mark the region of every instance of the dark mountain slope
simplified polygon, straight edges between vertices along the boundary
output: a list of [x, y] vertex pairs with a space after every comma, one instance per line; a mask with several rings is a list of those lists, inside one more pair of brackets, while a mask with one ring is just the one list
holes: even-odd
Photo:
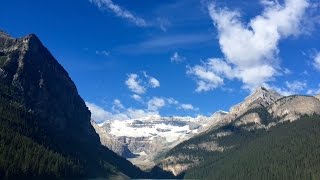
[[185, 178], [214, 179], [299, 179], [320, 179], [320, 143], [319, 139], [320, 135], [320, 116], [315, 115], [310, 117], [305, 116], [298, 120], [291, 123], [285, 123], [272, 128], [268, 131], [261, 130], [256, 132], [256, 136], [243, 141], [239, 147], [212, 157], [208, 156], [205, 161], [198, 166], [193, 168], [186, 172]]
[[0, 31], [0, 138], [0, 177], [12, 178], [15, 177], [50, 177], [54, 178], [89, 177], [107, 177], [122, 172], [130, 177], [147, 177], [147, 174], [141, 171], [126, 160], [118, 156], [114, 153], [106, 148], [100, 145], [99, 138], [90, 123], [90, 112], [79, 95], [75, 86], [68, 74], [43, 45], [35, 35], [30, 35], [23, 38], [15, 39]]

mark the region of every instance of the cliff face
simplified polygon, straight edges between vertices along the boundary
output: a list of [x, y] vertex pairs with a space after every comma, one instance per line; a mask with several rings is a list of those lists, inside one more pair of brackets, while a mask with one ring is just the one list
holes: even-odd
[[289, 97], [282, 98], [275, 102], [269, 109], [269, 113], [273, 115], [275, 119], [276, 118], [280, 119], [281, 122], [286, 121], [293, 121], [298, 119], [302, 116], [300, 115], [305, 115], [320, 114], [320, 100], [312, 96], [287, 96]]
[[1, 82], [13, 87], [15, 90], [15, 94], [13, 97], [31, 111], [38, 114], [46, 119], [59, 130], [71, 130], [76, 128], [70, 128], [76, 124], [79, 130], [83, 131], [84, 138], [94, 136], [96, 136], [93, 129], [90, 124], [90, 112], [82, 99], [78, 94], [76, 87], [64, 69], [55, 59], [51, 54], [42, 44], [38, 38], [33, 34], [27, 36], [19, 39], [12, 38], [7, 35], [2, 34], [0, 37], [0, 44], [2, 56], [2, 61], [0, 65], [1, 70], [0, 71]]
[[[28, 177], [30, 173], [34, 176], [59, 178], [64, 177], [106, 177], [122, 172], [127, 176], [136, 177], [147, 177], [147, 175], [134, 166], [128, 161], [118, 156], [115, 153], [100, 145], [99, 137], [96, 133], [90, 122], [90, 112], [82, 99], [79, 95], [75, 86], [68, 74], [34, 34], [29, 35], [25, 37], [16, 39], [0, 31], [0, 98], [1, 102], [0, 113], [1, 120], [0, 131], [1, 139], [8, 139], [6, 146], [1, 146], [1, 152], [6, 152], [17, 158], [16, 162], [12, 173], [7, 166], [10, 160], [5, 157], [0, 156], [0, 162], [5, 162], [0, 167], [0, 178], [4, 174], [9, 177], [14, 176]], [[31, 155], [37, 152], [35, 146], [44, 150], [43, 155]], [[25, 164], [24, 157], [38, 157]], [[15, 141], [9, 141], [10, 137], [20, 137]], [[25, 146], [26, 142], [30, 142], [34, 144], [33, 146]], [[56, 153], [59, 156], [52, 159], [52, 153]], [[49, 162], [40, 165], [41, 160]], [[7, 149], [14, 149], [12, 152]], [[47, 156], [51, 158], [45, 160]], [[70, 169], [70, 174], [66, 172]]]

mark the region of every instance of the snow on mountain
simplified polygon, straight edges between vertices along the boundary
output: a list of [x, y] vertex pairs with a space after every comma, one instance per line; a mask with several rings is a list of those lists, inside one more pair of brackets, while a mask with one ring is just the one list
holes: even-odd
[[219, 111], [210, 116], [203, 116], [191, 117], [187, 116], [185, 117], [181, 116], [163, 117], [156, 115], [149, 116], [137, 119], [121, 120], [114, 120], [106, 121], [98, 125], [93, 122], [92, 123], [100, 137], [101, 143], [120, 155], [128, 159], [135, 164], [145, 169], [150, 168], [155, 165], [156, 158], [161, 153], [165, 152], [181, 142], [190, 138], [206, 130], [215, 124], [217, 124], [228, 113], [223, 111]]

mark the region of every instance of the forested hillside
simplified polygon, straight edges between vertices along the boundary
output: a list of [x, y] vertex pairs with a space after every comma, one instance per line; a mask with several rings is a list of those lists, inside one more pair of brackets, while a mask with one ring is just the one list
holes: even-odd
[[186, 172], [185, 179], [191, 179], [195, 178], [204, 179], [320, 179], [320, 116], [315, 115], [310, 117], [304, 116], [301, 119], [291, 123], [285, 123], [269, 129], [268, 131], [257, 131], [254, 136], [246, 136], [248, 132], [240, 133], [245, 141], [240, 138], [233, 139], [240, 143], [238, 147], [227, 150], [223, 153], [203, 154], [203, 161], [200, 165], [193, 168]]

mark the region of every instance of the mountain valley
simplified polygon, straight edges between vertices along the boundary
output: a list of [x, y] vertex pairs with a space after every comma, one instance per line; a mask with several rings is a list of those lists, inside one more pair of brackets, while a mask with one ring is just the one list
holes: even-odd
[[142, 118], [123, 120], [109, 120], [98, 124], [91, 117], [90, 111], [78, 93], [76, 87], [66, 71], [43, 45], [36, 35], [32, 34], [21, 38], [14, 38], [2, 32], [0, 32], [0, 121], [0, 177], [5, 179], [22, 178], [51, 178], [55, 179], [76, 178], [92, 178], [101, 177], [113, 179], [147, 178], [164, 179], [176, 178], [201, 179], [230, 179], [236, 176], [240, 179], [300, 179], [306, 177], [317, 180], [320, 176], [318, 142], [320, 123], [320, 95], [315, 96], [297, 95], [284, 96], [270, 89], [259, 87], [240, 103], [230, 108], [229, 112], [218, 111], [209, 116], [180, 116], [162, 117], [157, 115], [147, 116]]

